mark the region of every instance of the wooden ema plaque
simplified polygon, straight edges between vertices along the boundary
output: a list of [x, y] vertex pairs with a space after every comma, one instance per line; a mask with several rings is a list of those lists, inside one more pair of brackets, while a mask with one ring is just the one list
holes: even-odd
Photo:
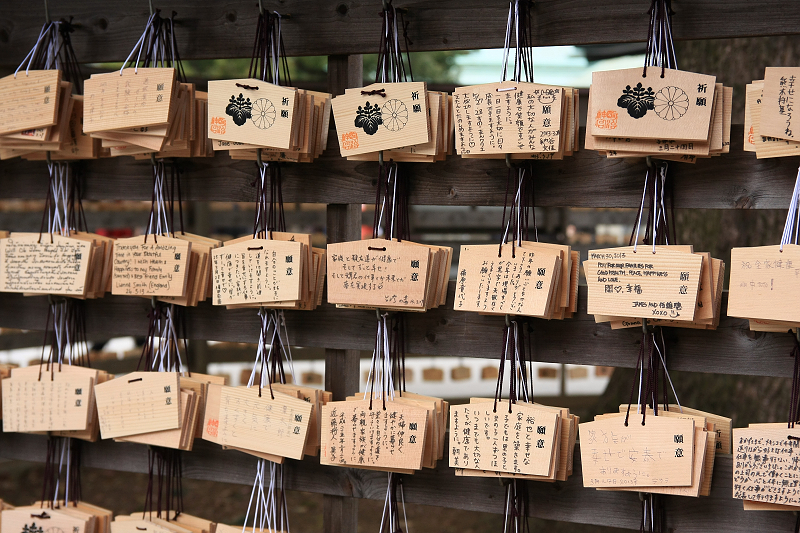
[[800, 475], [800, 465], [797, 461], [797, 457], [800, 452], [800, 442], [797, 438], [797, 429], [787, 429], [786, 424], [763, 424], [756, 424], [746, 428], [733, 428], [733, 498], [763, 503], [800, 506], [800, 494], [798, 490]]
[[84, 81], [84, 111], [83, 132], [88, 133], [111, 130], [167, 125], [170, 117], [170, 106], [177, 73], [174, 68], [127, 68], [120, 71], [92, 75], [90, 79]]
[[507, 81], [503, 82], [456, 88], [453, 94], [453, 102], [455, 129], [455, 146], [457, 154], [533, 153], [558, 151], [560, 144], [563, 94], [563, 88], [526, 82]]
[[92, 388], [94, 381], [90, 372], [85, 373], [71, 372], [56, 372], [52, 374], [48, 371], [43, 371], [40, 381], [37, 374], [27, 373], [23, 376], [4, 379], [2, 385], [3, 432], [76, 431], [86, 430], [92, 405]]
[[800, 309], [796, 305], [794, 296], [800, 291], [800, 245], [785, 244], [782, 253], [780, 245], [744, 248], [732, 248], [731, 253], [729, 296], [727, 315], [734, 317], [793, 322], [800, 322]]
[[4, 134], [18, 132], [51, 126], [56, 124], [59, 101], [61, 77], [61, 70], [37, 70], [7, 76], [0, 79], [0, 133]]
[[592, 133], [597, 136], [638, 138], [643, 139], [665, 139], [707, 141], [709, 136], [716, 77], [670, 69], [666, 69], [662, 78], [660, 68], [648, 67], [646, 79], [641, 68], [592, 72], [592, 107], [594, 113], [602, 113], [604, 118], [599, 128], [596, 122]]
[[425, 82], [404, 82], [402, 83], [378, 83], [361, 88], [348, 90], [345, 94], [332, 98], [332, 107], [342, 156], [349, 156], [427, 143], [430, 139], [429, 119], [427, 113], [427, 91]]
[[557, 249], [541, 249], [535, 250], [517, 247], [512, 250], [512, 244], [504, 244], [501, 254], [499, 245], [462, 245], [457, 276], [454, 309], [458, 311], [469, 311], [489, 313], [534, 316], [545, 316], [555, 285], [554, 280], [561, 267], [561, 255]]
[[669, 319], [681, 321], [693, 321], [701, 274], [703, 258], [699, 255], [661, 250], [654, 252], [645, 246], [639, 246], [637, 253], [627, 246], [616, 253], [613, 249], [603, 254], [589, 255], [603, 259], [588, 260], [583, 263], [588, 289], [588, 299], [587, 310], [588, 314], [640, 318]]
[[297, 89], [283, 87], [255, 79], [214, 80], [208, 83], [208, 138], [213, 139], [288, 150], [293, 148], [293, 125], [295, 117]]
[[2, 510], [2, 520], [0, 524], [0, 533], [58, 533], [62, 532], [77, 533], [92, 533], [87, 526], [88, 519], [81, 517], [75, 516], [70, 512], [72, 508], [60, 510], [37, 506], [26, 506], [13, 509]]
[[508, 401], [498, 401], [495, 408], [495, 401], [451, 406], [450, 411], [450, 466], [456, 468], [545, 476], [550, 474], [552, 458], [555, 450], [559, 421], [559, 413], [536, 408], [530, 404], [520, 403], [512, 404], [509, 412]]
[[302, 459], [312, 411], [310, 403], [274, 390], [274, 400], [268, 387], [237, 387], [222, 387], [220, 393], [219, 444], [295, 459]]
[[370, 411], [369, 400], [329, 402], [321, 408], [321, 438], [320, 463], [326, 465], [361, 467], [377, 467], [389, 469], [418, 470], [422, 468], [425, 445], [428, 409], [387, 400], [383, 409], [383, 399], [374, 399]]
[[8, 238], [0, 239], [0, 257], [2, 257], [2, 269], [0, 269], [0, 292], [17, 292], [33, 294], [56, 294], [82, 297], [85, 293], [92, 243], [55, 234], [15, 233]]
[[794, 67], [766, 67], [763, 84], [763, 94], [761, 98], [760, 109], [761, 113], [759, 126], [761, 136], [791, 141], [800, 141], [800, 116], [797, 121], [793, 120], [795, 105], [800, 104], [800, 100], [795, 100], [796, 93], [800, 86], [800, 68]]
[[95, 394], [102, 438], [105, 439], [180, 428], [180, 400], [179, 373], [170, 372], [133, 372], [119, 379], [115, 379], [95, 386]]
[[412, 243], [380, 239], [371, 239], [328, 245], [327, 262], [328, 290], [328, 303], [399, 308], [425, 308], [428, 265], [431, 251], [428, 247]]
[[241, 242], [212, 250], [213, 266], [213, 305], [226, 305], [248, 303], [264, 303], [300, 300], [305, 273], [301, 267], [303, 260], [303, 244], [299, 242], [286, 241], [271, 239], [248, 239]]
[[631, 416], [628, 426], [624, 425], [625, 414], [579, 424], [584, 487], [606, 487], [616, 488], [635, 487], [683, 487], [692, 485], [693, 461], [694, 420], [688, 419], [648, 416], [644, 427], [636, 414]]
[[186, 288], [191, 246], [190, 242], [172, 237], [148, 235], [116, 240], [113, 247], [112, 295], [153, 296], [183, 296]]

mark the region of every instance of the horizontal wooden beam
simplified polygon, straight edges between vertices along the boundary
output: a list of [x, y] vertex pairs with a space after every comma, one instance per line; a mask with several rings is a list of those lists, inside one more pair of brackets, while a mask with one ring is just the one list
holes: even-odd
[[[291, 55], [316, 55], [377, 53], [381, 24], [379, 2], [351, 0], [279, 0], [265, 3], [264, 7], [292, 15], [282, 24], [287, 53]], [[531, 37], [533, 45], [581, 45], [597, 43], [641, 42], [647, 39], [649, 2], [642, 0], [537, 0], [534, 8]], [[412, 51], [497, 48], [504, 45], [508, 3], [473, 0], [399, 0], [395, 5], [405, 8]], [[185, 59], [250, 57], [259, 7], [255, 1], [171, 0], [152, 3], [166, 15], [175, 12], [180, 56]], [[795, 33], [800, 25], [800, 7], [794, 2], [763, 0], [755, 7], [749, 0], [673, 0], [672, 5], [675, 12], [673, 33], [676, 40], [781, 35]], [[63, 0], [50, 5], [50, 15], [54, 20], [71, 17], [78, 26], [72, 40], [78, 59], [82, 62], [123, 61], [142, 33], [148, 14], [148, 3], [99, 0]], [[17, 65], [33, 45], [45, 19], [42, 3], [4, 2], [0, 6], [0, 65]]]
[[[668, 528], [687, 533], [714, 531], [742, 532], [753, 531], [790, 531], [795, 519], [792, 512], [743, 512], [741, 501], [732, 499], [732, 455], [718, 455], [715, 459], [711, 497], [700, 498], [665, 497]], [[573, 475], [565, 482], [548, 483], [528, 482], [531, 516], [553, 520], [591, 524], [638, 530], [641, 511], [638, 493], [599, 491], [583, 487], [580, 454], [576, 448]], [[446, 450], [445, 458], [434, 471], [426, 469], [413, 475], [403, 477], [404, 497], [406, 502], [483, 512], [503, 513], [504, 488], [497, 479], [456, 477], [449, 467]], [[288, 489], [376, 500], [383, 500], [386, 490], [386, 473], [321, 465], [316, 457], [309, 457], [302, 461], [287, 461]], [[255, 472], [256, 459], [239, 452], [221, 450], [220, 446], [197, 440], [192, 451], [183, 454], [183, 474], [187, 478], [251, 485]], [[83, 443], [82, 466], [119, 471], [143, 473], [148, 472], [147, 446], [137, 444], [102, 441], [95, 443]], [[10, 433], [2, 433], [0, 437], [0, 458], [43, 462], [46, 454], [46, 438], [42, 436]]]
[[[793, 360], [788, 356], [794, 344], [789, 334], [751, 333], [745, 320], [724, 317], [716, 331], [665, 328], [670, 370], [784, 377], [791, 375]], [[536, 361], [623, 367], [635, 367], [641, 329], [611, 330], [609, 324], [596, 324], [592, 316], [586, 315], [586, 288], [580, 287], [578, 312], [575, 318], [561, 321], [533, 320], [534, 356]], [[425, 313], [406, 313], [407, 335], [406, 352], [417, 354], [469, 357], [499, 357], [502, 334], [503, 318], [453, 311], [454, 282], [450, 282], [447, 305]], [[374, 342], [374, 312], [342, 309], [326, 304], [312, 312], [286, 311], [291, 345], [340, 349], [371, 350]], [[87, 333], [91, 338], [131, 335], [146, 336], [149, 301], [142, 298], [108, 296], [102, 299], [86, 301]], [[206, 303], [188, 310], [189, 338], [255, 343], [260, 329], [256, 310], [228, 310]], [[47, 298], [0, 293], [0, 327], [36, 330], [43, 328]], [[727, 292], [721, 309], [724, 314], [727, 304]]]
[[[756, 159], [754, 154], [742, 151], [743, 127], [733, 126], [731, 153], [699, 161], [695, 164], [673, 163], [670, 173], [676, 208], [734, 209], [738, 208], [787, 209], [797, 171], [794, 158]], [[582, 150], [563, 161], [534, 162], [536, 205], [540, 207], [639, 208], [645, 168], [644, 159], [608, 159], [593, 151]], [[498, 206], [504, 203], [508, 168], [502, 160], [477, 160], [451, 156], [445, 162], [405, 164], [410, 180], [410, 204], [417, 205]], [[331, 137], [327, 152], [314, 163], [284, 165], [283, 196], [285, 202], [327, 203], [374, 203], [378, 163], [349, 161], [339, 156], [337, 140]], [[177, 159], [183, 173], [182, 188], [185, 200], [234, 201], [254, 201], [255, 162], [231, 160], [227, 153], [219, 153], [213, 158]], [[149, 161], [137, 161], [130, 157], [81, 162], [81, 170], [86, 200], [150, 200], [152, 196], [152, 173]], [[45, 163], [15, 159], [0, 162], [0, 198], [45, 198], [48, 178]]]

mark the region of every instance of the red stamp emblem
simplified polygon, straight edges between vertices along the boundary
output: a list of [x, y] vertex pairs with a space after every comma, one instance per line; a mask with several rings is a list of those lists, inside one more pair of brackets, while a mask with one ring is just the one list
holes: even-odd
[[211, 117], [210, 132], [216, 134], [225, 134], [226, 129], [227, 121], [225, 117]]
[[342, 134], [341, 145], [343, 150], [351, 150], [355, 149], [359, 147], [358, 137], [357, 132], [354, 131]]
[[595, 120], [595, 126], [599, 129], [616, 129], [617, 126], [618, 114], [616, 111], [610, 110], [605, 111], [598, 111]]
[[206, 430], [207, 434], [212, 437], [218, 437], [219, 420], [209, 419]]

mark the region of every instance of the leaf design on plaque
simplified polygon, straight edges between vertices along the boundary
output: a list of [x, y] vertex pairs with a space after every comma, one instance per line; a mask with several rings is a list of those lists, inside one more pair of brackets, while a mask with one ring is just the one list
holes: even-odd
[[378, 104], [372, 105], [367, 101], [363, 107], [359, 106], [357, 110], [355, 121], [355, 126], [361, 128], [369, 135], [373, 135], [377, 132], [378, 128], [383, 122], [380, 106]]
[[235, 124], [239, 126], [244, 125], [247, 120], [251, 118], [252, 104], [249, 98], [244, 98], [241, 92], [237, 99], [234, 94], [231, 97], [228, 105], [226, 108], [226, 114], [232, 117]]
[[263, 98], [254, 101], [251, 110], [252, 120], [255, 126], [260, 129], [267, 129], [274, 123], [276, 116], [276, 111], [274, 106], [270, 100]]
[[627, 109], [628, 113], [632, 118], [637, 119], [646, 115], [648, 109], [653, 111], [654, 107], [654, 93], [651, 87], [644, 88], [640, 81], [633, 89], [629, 84], [623, 91], [623, 93], [618, 100], [617, 105], [622, 108]]
[[383, 125], [390, 131], [398, 131], [402, 129], [408, 121], [408, 108], [401, 100], [393, 99], [385, 103], [382, 110]]
[[654, 111], [660, 118], [670, 121], [679, 119], [687, 112], [689, 105], [689, 99], [686, 93], [681, 88], [673, 86], [669, 86], [663, 88], [656, 93], [654, 104]]

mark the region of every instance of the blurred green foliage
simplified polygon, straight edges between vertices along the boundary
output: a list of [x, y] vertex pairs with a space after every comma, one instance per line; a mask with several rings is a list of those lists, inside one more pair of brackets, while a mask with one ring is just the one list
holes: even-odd
[[[461, 68], [456, 64], [456, 56], [471, 53], [467, 51], [438, 51], [410, 53], [410, 59], [415, 80], [436, 83], [456, 83]], [[249, 70], [250, 59], [221, 59], [217, 60], [204, 60], [182, 61], [188, 78], [214, 80], [246, 77]], [[327, 56], [308, 56], [306, 57], [292, 57], [288, 58], [290, 75], [294, 84], [302, 85], [303, 82], [324, 83], [327, 77]], [[377, 62], [377, 54], [364, 55], [364, 83], [371, 83], [374, 79]]]

